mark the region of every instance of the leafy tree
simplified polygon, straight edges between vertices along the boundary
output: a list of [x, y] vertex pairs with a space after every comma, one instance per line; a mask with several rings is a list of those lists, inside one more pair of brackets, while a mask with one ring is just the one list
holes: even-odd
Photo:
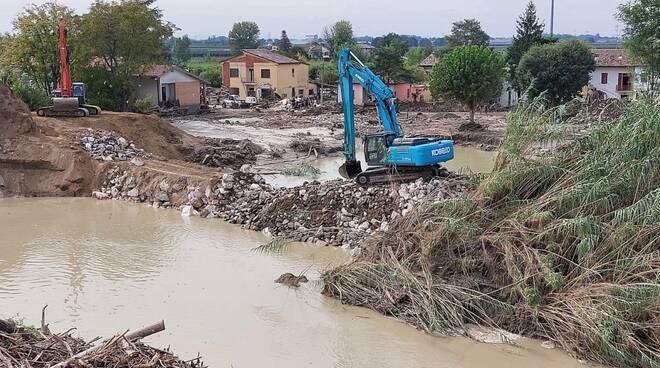
[[335, 23], [332, 27], [324, 29], [324, 38], [328, 43], [333, 56], [336, 56], [341, 49], [356, 44], [351, 23], [345, 20], [342, 20]]
[[544, 25], [537, 16], [535, 4], [531, 0], [527, 5], [525, 11], [517, 21], [517, 34], [514, 36], [512, 44], [507, 53], [508, 80], [515, 89], [520, 92], [521, 88], [516, 78], [516, 69], [522, 57], [532, 46], [545, 44], [553, 41], [543, 38]]
[[200, 77], [208, 82], [209, 82], [212, 87], [220, 87], [222, 84], [222, 76], [221, 72], [219, 68], [215, 68], [215, 69], [206, 70], [200, 74]]
[[323, 84], [336, 85], [339, 77], [337, 67], [335, 63], [316, 60], [310, 63], [309, 72], [310, 79], [315, 80], [322, 81]]
[[132, 81], [128, 81], [124, 75], [112, 73], [109, 69], [102, 65], [90, 66], [79, 69], [75, 76], [77, 80], [83, 82], [87, 85], [87, 99], [90, 104], [98, 106], [103, 110], [112, 111], [118, 109], [118, 97], [126, 94], [126, 89], [133, 88]]
[[151, 6], [155, 0], [123, 0], [118, 2], [114, 1], [96, 0], [92, 5], [88, 14], [84, 16], [81, 29], [81, 42], [85, 45], [91, 59], [108, 70], [112, 76], [113, 88], [117, 88], [118, 93], [115, 98], [115, 108], [125, 112], [134, 91], [133, 81], [134, 77], [153, 65], [164, 61], [166, 53], [163, 44], [164, 40], [172, 36], [173, 28], [172, 24], [163, 20], [161, 10]]
[[180, 38], [174, 38], [172, 45], [172, 53], [173, 59], [175, 63], [180, 65], [185, 63], [189, 61], [191, 57], [191, 51], [190, 49], [191, 41], [187, 34]]
[[631, 56], [643, 62], [644, 63], [651, 90], [657, 88], [660, 76], [660, 3], [656, 0], [635, 0], [619, 6], [617, 16], [624, 24], [625, 47]]
[[13, 92], [33, 111], [41, 107], [47, 106], [51, 103], [49, 95], [42, 89], [34, 87], [24, 83], [18, 83], [12, 86]]
[[247, 21], [243, 21], [234, 24], [228, 35], [230, 48], [232, 53], [236, 54], [245, 49], [251, 49], [259, 47], [259, 39], [260, 31], [258, 26], [255, 22]]
[[405, 56], [407, 66], [408, 65], [417, 65], [420, 63], [433, 52], [433, 47], [414, 47], [409, 49]]
[[498, 96], [501, 91], [504, 73], [505, 60], [504, 56], [485, 47], [469, 45], [459, 47], [445, 55], [441, 61], [434, 66], [431, 74], [430, 87], [432, 95], [436, 98], [440, 97], [457, 100], [467, 106], [470, 110], [470, 122], [474, 124], [474, 116], [476, 108], [480, 105], [489, 101]]
[[289, 39], [285, 30], [283, 30], [281, 34], [281, 38], [280, 39], [277, 43], [277, 45], [280, 51], [285, 52], [285, 53], [290, 51], [292, 47], [291, 43]]
[[394, 33], [390, 33], [382, 38], [374, 54], [373, 62], [374, 66], [374, 71], [382, 77], [389, 83], [404, 79], [408, 79], [408, 74], [404, 64], [404, 57], [408, 51], [408, 46], [404, 39]]
[[596, 64], [592, 54], [585, 42], [574, 40], [533, 47], [522, 57], [517, 69], [517, 78], [523, 88], [527, 90], [532, 98], [542, 93], [547, 93], [551, 103], [556, 104], [564, 103], [575, 97], [589, 81], [591, 73], [595, 70]]
[[68, 30], [68, 39], [72, 56], [73, 69], [77, 66], [76, 62], [79, 57], [79, 30], [80, 18], [69, 8], [50, 1], [41, 5], [29, 5], [13, 22], [13, 32], [4, 38], [1, 58], [6, 69], [15, 69], [26, 75], [34, 84], [49, 94], [57, 85], [59, 81], [58, 20], [60, 15], [64, 17]]
[[488, 46], [490, 38], [488, 34], [481, 28], [480, 22], [475, 19], [467, 19], [453, 23], [451, 34], [446, 37], [446, 47], [453, 48], [467, 45]]

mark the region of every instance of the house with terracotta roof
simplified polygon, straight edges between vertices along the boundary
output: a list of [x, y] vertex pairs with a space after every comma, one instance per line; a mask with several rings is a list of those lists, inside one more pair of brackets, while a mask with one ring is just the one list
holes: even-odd
[[641, 91], [647, 89], [647, 84], [644, 80], [643, 70], [643, 66], [628, 58], [624, 49], [591, 49], [596, 63], [596, 70], [592, 73], [591, 78], [590, 85], [605, 97], [610, 98], [628, 98], [636, 91]]
[[248, 96], [254, 96], [259, 100], [274, 95], [284, 98], [290, 98], [298, 96], [309, 96], [315, 94], [315, 86], [309, 83], [309, 65], [305, 63], [265, 49], [245, 49], [241, 54], [223, 61], [222, 68], [223, 85], [228, 87], [231, 93], [239, 96], [243, 100]]
[[200, 106], [205, 104], [204, 88], [208, 83], [197, 76], [180, 67], [171, 65], [154, 65], [143, 72], [137, 79], [137, 97], [140, 99], [148, 99], [152, 102], [153, 106], [178, 106], [187, 108], [192, 112], [199, 110]]

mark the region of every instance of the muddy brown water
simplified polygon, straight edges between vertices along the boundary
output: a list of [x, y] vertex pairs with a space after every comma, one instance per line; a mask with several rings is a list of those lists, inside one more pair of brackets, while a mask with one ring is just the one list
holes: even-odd
[[[504, 367], [578, 367], [583, 366], [561, 351], [543, 349], [538, 341], [523, 341], [521, 346], [486, 345], [462, 338], [432, 337], [399, 322], [366, 309], [341, 305], [338, 301], [319, 295], [319, 271], [348, 260], [341, 249], [294, 244], [283, 254], [260, 254], [252, 250], [267, 240], [263, 235], [215, 220], [182, 217], [178, 212], [118, 201], [98, 201], [90, 199], [0, 199], [0, 318], [17, 315], [29, 324], [39, 324], [41, 306], [48, 304], [47, 319], [52, 330], [63, 331], [75, 326], [79, 335], [88, 338], [107, 336], [162, 319], [166, 321], [166, 331], [150, 338], [146, 342], [162, 347], [170, 345], [182, 357], [194, 357], [199, 351], [211, 367]], [[295, 290], [273, 283], [284, 272], [305, 273], [312, 281]]]

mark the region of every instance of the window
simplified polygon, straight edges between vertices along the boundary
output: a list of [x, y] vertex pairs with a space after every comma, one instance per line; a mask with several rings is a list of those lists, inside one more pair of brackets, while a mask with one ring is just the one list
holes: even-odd
[[230, 78], [235, 78], [239, 77], [239, 69], [237, 68], [231, 68], [229, 72], [230, 74]]
[[261, 78], [270, 78], [270, 69], [261, 69]]
[[295, 68], [292, 68], [292, 77], [295, 77]]
[[601, 76], [601, 84], [607, 84], [608, 82], [608, 73], [602, 73]]
[[296, 96], [295, 93], [295, 88], [292, 87], [291, 90], [291, 96], [292, 98]]
[[304, 91], [303, 89], [299, 89], [299, 93], [298, 94], [299, 96], [303, 96], [304, 95]]

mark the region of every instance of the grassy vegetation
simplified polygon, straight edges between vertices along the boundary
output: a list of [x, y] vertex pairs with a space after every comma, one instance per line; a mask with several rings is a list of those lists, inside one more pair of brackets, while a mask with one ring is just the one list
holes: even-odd
[[540, 99], [523, 104], [509, 116], [506, 138], [500, 149], [495, 170], [470, 197], [430, 204], [392, 225], [388, 233], [368, 241], [360, 259], [325, 273], [325, 292], [347, 303], [366, 306], [402, 319], [432, 333], [447, 333], [467, 323], [495, 326], [529, 336], [548, 339], [579, 356], [605, 364], [624, 367], [659, 367], [660, 363], [660, 106], [659, 100], [641, 99], [618, 111], [612, 108], [588, 113], [574, 104], [547, 110]]

